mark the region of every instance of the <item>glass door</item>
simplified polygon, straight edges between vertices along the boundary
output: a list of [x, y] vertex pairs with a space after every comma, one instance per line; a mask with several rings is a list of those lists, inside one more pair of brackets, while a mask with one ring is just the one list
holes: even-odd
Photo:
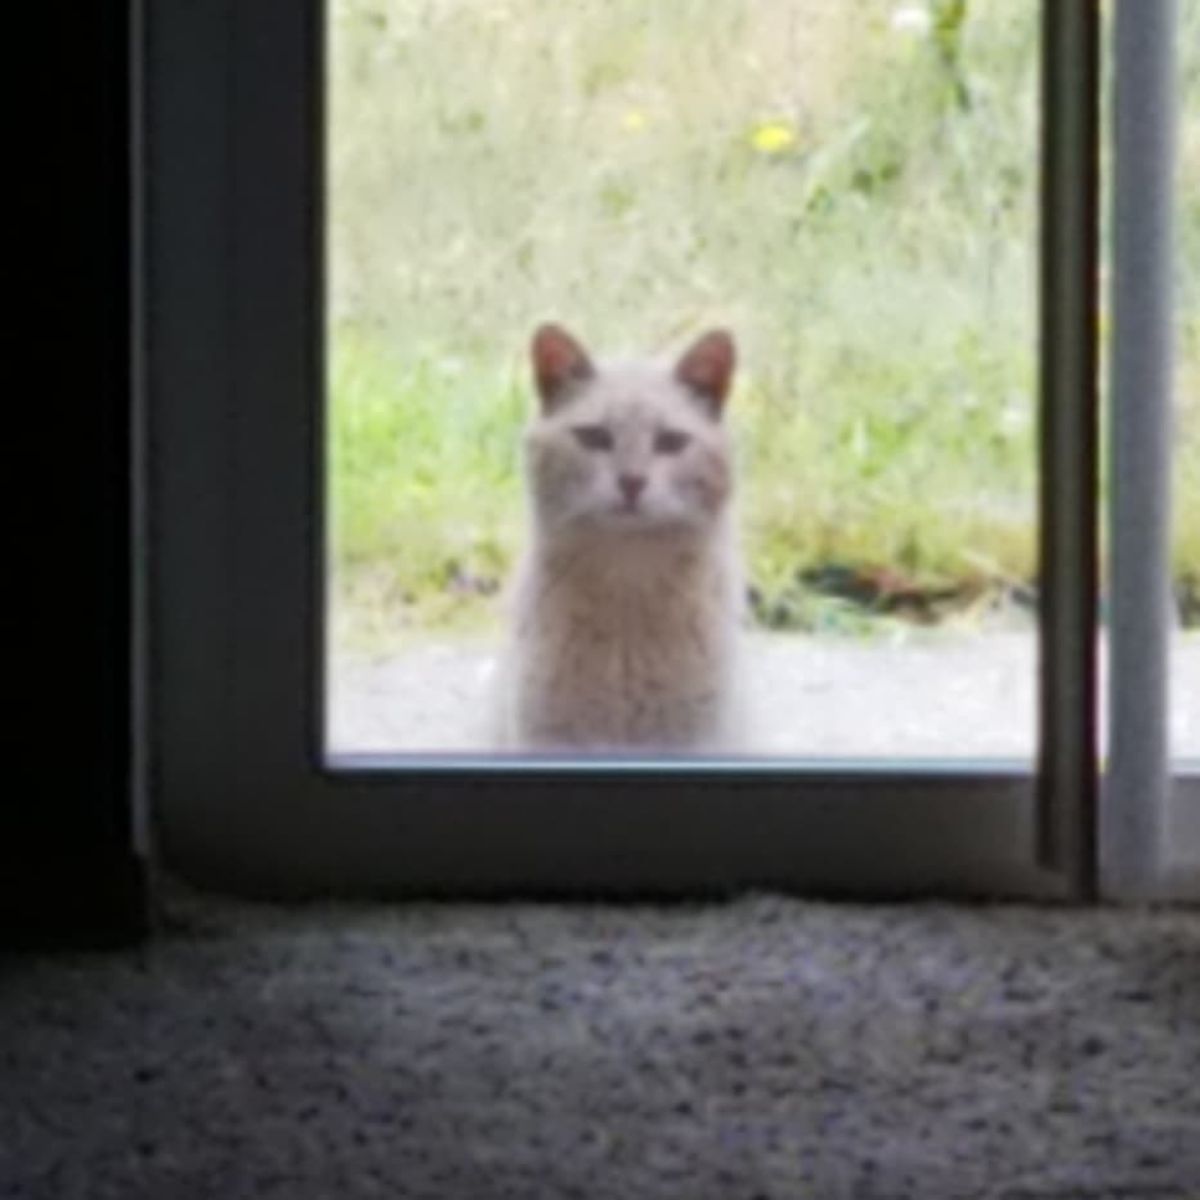
[[1183, 268], [1177, 281], [1175, 401], [1178, 418], [1174, 468], [1172, 566], [1177, 614], [1171, 652], [1171, 744], [1175, 812], [1173, 837], [1179, 889], [1200, 896], [1200, 270], [1200, 62], [1200, 4], [1195, 0], [1180, 0], [1176, 66], [1177, 114], [1174, 189], [1176, 219], [1175, 262]]
[[[999, 763], [1030, 773], [1037, 753], [1039, 566], [1038, 260], [1041, 25], [1036, 0], [832, 3], [828, 0], [546, 4], [546, 0], [424, 4], [400, 0], [329, 0], [326, 17], [327, 677], [325, 748], [332, 761], [495, 754], [489, 720], [497, 676], [536, 639], [511, 648], [513, 624], [546, 620], [513, 579], [557, 515], [529, 502], [529, 436], [606, 498], [612, 450], [574, 446], [569, 429], [545, 421], [534, 386], [531, 334], [544, 321], [563, 322], [603, 371], [606, 355], [674, 363], [706, 329], [729, 329], [738, 357], [723, 418], [732, 449], [741, 596], [728, 617], [744, 626], [744, 709], [737, 756], [795, 763]], [[700, 439], [676, 455], [650, 455], [647, 506], [688, 465]], [[598, 690], [612, 663], [583, 655]], [[642, 654], [631, 626], [610, 653]], [[597, 421], [585, 400], [576, 423]]]
[[[167, 6], [150, 25], [149, 155], [151, 390], [159, 401], [157, 467], [167, 527], [157, 619], [163, 653], [161, 834], [172, 858], [195, 874], [254, 887], [384, 892], [684, 892], [749, 884], [857, 894], [1083, 895], [1088, 891], [1093, 838], [1097, 14], [1092, 3], [754, 4], [712, 0], [676, 6], [317, 2], [202, 12]], [[509, 631], [500, 598], [538, 528], [526, 503], [528, 428], [559, 402], [559, 384], [604, 375], [611, 357], [635, 359], [638, 378], [666, 382], [733, 443], [750, 740], [735, 751], [628, 749], [598, 756], [497, 751], [479, 723]], [[611, 453], [621, 431], [571, 419], [572, 463]], [[658, 441], [710, 435], [658, 422], [646, 453], [685, 456]], [[715, 367], [710, 330], [729, 330], [737, 351]], [[571, 333], [540, 344], [533, 331], [550, 321]]]

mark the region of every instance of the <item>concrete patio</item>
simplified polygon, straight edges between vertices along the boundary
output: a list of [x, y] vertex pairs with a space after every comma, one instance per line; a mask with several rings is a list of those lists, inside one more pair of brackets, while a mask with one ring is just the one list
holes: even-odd
[[[749, 640], [753, 752], [807, 758], [1030, 758], [1035, 747], [1036, 645], [1031, 630], [978, 633], [916, 633], [899, 640], [754, 634]], [[434, 640], [385, 657], [335, 656], [331, 665], [327, 744], [334, 753], [448, 753], [486, 750], [484, 713], [496, 654], [486, 641]], [[1200, 634], [1178, 636], [1173, 661], [1172, 740], [1178, 754], [1200, 759]]]

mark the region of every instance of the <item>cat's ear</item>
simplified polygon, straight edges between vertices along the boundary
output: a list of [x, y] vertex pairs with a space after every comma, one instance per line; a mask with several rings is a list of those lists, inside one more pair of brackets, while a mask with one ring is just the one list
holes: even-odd
[[727, 398], [736, 362], [736, 349], [732, 336], [725, 330], [720, 329], [707, 332], [697, 339], [678, 361], [674, 377], [700, 399], [713, 417], [719, 417]]
[[567, 399], [574, 386], [591, 378], [594, 374], [593, 364], [582, 346], [573, 336], [560, 326], [550, 323], [539, 326], [532, 338], [531, 351], [534, 378], [544, 413], [551, 412]]

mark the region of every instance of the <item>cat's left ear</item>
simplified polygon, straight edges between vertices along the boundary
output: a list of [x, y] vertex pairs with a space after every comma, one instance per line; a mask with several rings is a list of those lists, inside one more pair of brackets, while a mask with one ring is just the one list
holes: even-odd
[[537, 327], [531, 345], [531, 355], [535, 381], [544, 413], [553, 412], [570, 395], [573, 388], [593, 377], [595, 369], [583, 346], [560, 325], [547, 323]]
[[675, 377], [703, 402], [710, 415], [715, 418], [720, 416], [727, 398], [736, 362], [736, 350], [733, 338], [726, 330], [719, 329], [706, 332], [683, 354], [675, 368]]

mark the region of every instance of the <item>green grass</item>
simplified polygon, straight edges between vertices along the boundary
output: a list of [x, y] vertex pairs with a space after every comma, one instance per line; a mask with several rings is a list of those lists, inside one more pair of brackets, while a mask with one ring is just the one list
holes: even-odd
[[[473, 620], [490, 607], [490, 582], [504, 574], [521, 536], [519, 433], [530, 403], [524, 350], [534, 324], [562, 319], [601, 353], [665, 350], [711, 322], [731, 325], [744, 353], [731, 415], [739, 436], [744, 534], [753, 580], [767, 593], [785, 587], [800, 569], [832, 561], [887, 565], [923, 582], [985, 573], [1023, 580], [1034, 574], [1035, 518], [1037, 7], [1031, 0], [939, 0], [926, 34], [895, 27], [894, 10], [921, 8], [872, 0], [579, 0], [333, 0], [331, 7], [330, 265], [332, 569], [341, 611], [384, 613], [376, 625], [422, 627]], [[1185, 0], [1188, 111], [1184, 140], [1181, 281], [1187, 318], [1182, 345], [1176, 570], [1200, 577], [1200, 163], [1199, 0]]]

